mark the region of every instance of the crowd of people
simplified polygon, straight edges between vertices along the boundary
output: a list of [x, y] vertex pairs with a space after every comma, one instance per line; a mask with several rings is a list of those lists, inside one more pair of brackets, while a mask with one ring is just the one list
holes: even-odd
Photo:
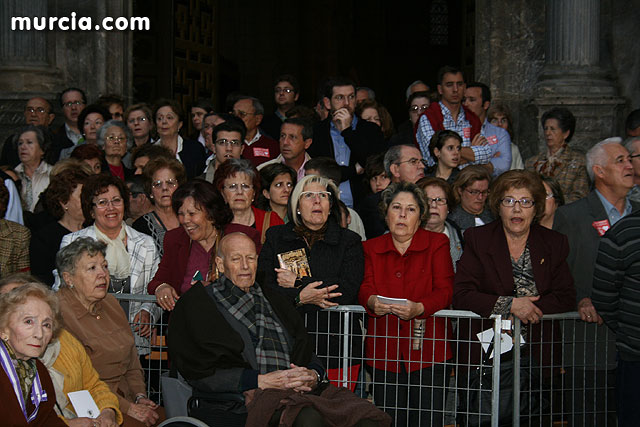
[[[493, 100], [487, 84], [466, 81], [458, 68], [446, 66], [439, 70], [435, 91], [421, 81], [412, 82], [405, 94], [407, 115], [398, 127], [372, 90], [339, 76], [325, 80], [315, 106], [297, 105], [300, 89], [294, 75], [281, 75], [274, 82], [275, 111], [267, 114], [260, 100], [247, 94], [231, 93], [220, 111], [208, 100], [197, 100], [187, 111], [172, 99], [128, 105], [117, 95], [102, 96], [90, 105], [82, 89], [71, 87], [61, 91], [57, 107], [39, 96], [26, 101], [24, 125], [5, 141], [0, 157], [0, 339], [0, 357], [5, 374], [0, 376], [6, 403], [0, 411], [17, 424], [90, 426], [155, 425], [165, 418], [164, 409], [148, 397], [142, 366], [161, 315], [170, 319], [167, 334], [170, 362], [193, 389], [192, 415], [212, 425], [248, 425], [260, 418], [284, 425], [323, 425], [323, 420], [347, 420], [353, 425], [442, 425], [450, 366], [484, 363], [477, 334], [487, 327], [482, 321], [457, 324], [462, 343], [451, 343], [453, 325], [435, 312], [450, 308], [521, 319], [532, 363], [542, 366], [561, 366], [561, 351], [541, 340], [563, 332], [542, 320], [544, 315], [577, 311], [583, 323], [605, 323], [617, 333], [618, 360], [625, 363], [625, 375], [640, 375], [640, 330], [633, 321], [618, 319], [618, 306], [638, 299], [593, 278], [631, 277], [619, 286], [637, 283], [634, 253], [613, 264], [612, 239], [628, 238], [640, 200], [640, 109], [627, 116], [625, 140], [612, 136], [584, 152], [570, 146], [577, 120], [567, 107], [551, 108], [540, 117], [547, 149], [524, 161], [514, 140], [514, 124], [507, 106]], [[634, 420], [636, 391], [634, 381], [617, 381], [618, 419]], [[78, 413], [66, 393], [87, 389], [100, 411], [94, 418]], [[340, 305], [362, 305], [367, 319], [344, 329], [339, 312], [325, 310]], [[360, 398], [366, 374], [373, 380], [373, 405]], [[112, 294], [154, 295], [155, 303], [113, 298]], [[344, 365], [345, 334], [366, 338], [349, 340], [351, 359]], [[56, 110], [62, 110], [63, 125], [51, 129]], [[352, 390], [333, 387], [346, 375]], [[616, 223], [631, 224], [612, 236]], [[471, 373], [459, 371], [458, 381]]]

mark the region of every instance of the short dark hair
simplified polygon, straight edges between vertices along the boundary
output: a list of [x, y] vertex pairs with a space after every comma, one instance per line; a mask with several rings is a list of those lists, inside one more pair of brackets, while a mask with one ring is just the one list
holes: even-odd
[[139, 194], [143, 194], [148, 197], [148, 193], [145, 190], [145, 178], [141, 175], [131, 175], [125, 178], [125, 183], [129, 188], [131, 197], [135, 197]]
[[77, 121], [78, 129], [83, 133], [84, 122], [89, 114], [96, 113], [102, 116], [104, 123], [111, 119], [111, 115], [107, 109], [101, 105], [97, 104], [91, 104], [87, 106], [79, 113]]
[[448, 65], [445, 65], [438, 70], [437, 77], [437, 84], [441, 85], [446, 74], [457, 74], [459, 73], [463, 75], [463, 81], [464, 79], [464, 74], [462, 70], [460, 68]]
[[445, 143], [448, 139], [453, 138], [459, 141], [462, 146], [463, 140], [457, 132], [450, 130], [441, 130], [434, 133], [430, 141], [428, 148], [432, 158], [436, 159], [435, 152], [435, 148], [442, 150]]
[[150, 161], [158, 157], [171, 158], [175, 158], [171, 151], [165, 147], [160, 145], [149, 144], [145, 144], [135, 148], [132, 152], [131, 161], [132, 166], [139, 157], [148, 157]]
[[[272, 183], [279, 174], [287, 174], [290, 176], [292, 183], [292, 190], [297, 182], [297, 172], [283, 163], [277, 163], [269, 164], [260, 170], [261, 185], [262, 189], [269, 191]], [[260, 192], [256, 196], [256, 206], [261, 209], [267, 211], [271, 210], [268, 199]]]
[[208, 218], [213, 224], [216, 229], [221, 230], [233, 220], [233, 214], [230, 208], [220, 193], [215, 188], [213, 184], [201, 179], [194, 179], [176, 188], [172, 196], [172, 207], [176, 215], [182, 206], [186, 198], [191, 197], [194, 199], [196, 206], [206, 213]]
[[237, 102], [244, 100], [250, 100], [255, 111], [254, 114], [257, 115], [264, 115], [264, 107], [261, 101], [257, 98], [252, 96], [246, 95], [237, 95], [233, 103], [232, 108], [234, 107]]
[[291, 84], [293, 88], [294, 93], [298, 94], [299, 92], [299, 85], [298, 81], [296, 77], [290, 74], [283, 74], [279, 76], [274, 80], [274, 88], [278, 83], [283, 82], [287, 82]]
[[367, 157], [364, 169], [367, 185], [369, 180], [381, 174], [386, 174], [384, 166], [384, 158], [386, 151], [381, 153], [375, 154]]
[[246, 127], [243, 121], [239, 119], [231, 121], [233, 120], [226, 121], [220, 124], [213, 128], [212, 133], [212, 139], [215, 144], [218, 132], [224, 131], [227, 132], [238, 132], [241, 136], [240, 140], [243, 144], [246, 137]]
[[431, 103], [431, 96], [430, 92], [426, 91], [419, 91], [413, 93], [407, 98], [407, 102], [406, 105], [407, 109], [410, 108], [412, 102], [417, 98], [427, 98]]
[[80, 93], [84, 104], [86, 104], [87, 100], [85, 92], [81, 89], [74, 87], [69, 87], [67, 88], [62, 90], [59, 95], [58, 98], [59, 103], [62, 108], [63, 106], [63, 96], [67, 93], [73, 91], [75, 91]]
[[351, 79], [345, 77], [339, 76], [335, 76], [337, 77], [332, 77], [328, 79], [324, 82], [323, 89], [323, 96], [327, 98], [331, 99], [333, 92], [334, 87], [341, 86], [352, 86], [355, 93], [355, 89], [356, 85]]
[[486, 84], [479, 82], [473, 82], [466, 85], [466, 88], [480, 88], [481, 90], [482, 103], [486, 102], [490, 102], [492, 98], [490, 89]]
[[76, 189], [78, 185], [83, 185], [89, 175], [81, 169], [67, 169], [50, 178], [50, 183], [44, 193], [44, 202], [46, 211], [59, 221], [64, 215], [65, 211], [61, 205], [68, 202], [72, 194]]
[[547, 111], [542, 115], [541, 120], [541, 124], [544, 129], [546, 120], [553, 119], [557, 120], [560, 127], [563, 132], [569, 131], [569, 135], [566, 139], [566, 143], [570, 141], [574, 133], [576, 125], [576, 119], [569, 109], [562, 107], [556, 107], [552, 109]]
[[104, 153], [102, 149], [94, 144], [81, 144], [76, 146], [70, 154], [70, 158], [81, 160], [99, 159], [102, 163], [104, 160]]
[[153, 175], [158, 171], [162, 169], [167, 169], [173, 172], [179, 185], [183, 185], [187, 180], [185, 169], [183, 165], [177, 159], [173, 158], [157, 157], [158, 158], [151, 159], [145, 166], [143, 170], [144, 184], [144, 190], [147, 196], [151, 196]]
[[125, 105], [123, 97], [117, 94], [108, 94], [100, 96], [96, 101], [96, 104], [102, 105], [104, 108], [108, 109], [112, 104], [117, 104], [124, 108]]
[[46, 98], [39, 96], [32, 96], [34, 97], [30, 97], [27, 101], [27, 105], [28, 103], [28, 101], [32, 99], [41, 99], [46, 103], [48, 111], [46, 112], [49, 113], [54, 113], [54, 108], [52, 103]]
[[155, 121], [158, 110], [163, 107], [167, 106], [171, 108], [174, 113], [178, 116], [178, 120], [184, 123], [185, 114], [183, 109], [181, 105], [176, 101], [172, 99], [160, 98], [162, 99], [157, 100], [154, 106], [153, 111], [153, 117], [154, 121]]
[[125, 211], [125, 219], [128, 215], [130, 202], [129, 198], [130, 194], [129, 189], [121, 179], [110, 174], [104, 174], [92, 175], [86, 178], [81, 193], [81, 203], [83, 214], [85, 218], [85, 224], [93, 223], [93, 216], [92, 216], [94, 205], [93, 198], [108, 191], [108, 186], [113, 186], [117, 188], [123, 200]]
[[259, 194], [261, 188], [260, 177], [258, 172], [254, 165], [248, 159], [235, 159], [231, 158], [219, 165], [214, 173], [213, 184], [217, 191], [221, 192], [224, 185], [224, 180], [239, 173], [244, 173], [248, 175], [253, 185], [255, 194]]
[[309, 160], [305, 165], [305, 170], [313, 170], [317, 171], [320, 175], [325, 177], [333, 181], [337, 185], [341, 184], [342, 178], [342, 173], [340, 167], [337, 162], [333, 158], [327, 157], [316, 157]]
[[284, 120], [282, 124], [290, 124], [300, 126], [302, 127], [302, 138], [305, 140], [312, 139], [313, 135], [313, 122], [306, 118], [296, 117], [294, 118], [288, 118]]
[[204, 110], [208, 113], [213, 112], [214, 110], [213, 104], [211, 100], [203, 98], [199, 98], [191, 104], [190, 109], [195, 108], [199, 108]]
[[627, 131], [636, 129], [640, 127], [640, 109], [636, 109], [636, 110], [631, 111], [627, 117], [625, 123], [625, 130], [628, 130]]
[[489, 207], [496, 218], [499, 218], [500, 205], [506, 191], [511, 188], [522, 189], [526, 189], [530, 191], [535, 203], [534, 207], [536, 211], [535, 220], [539, 220], [544, 214], [546, 193], [540, 175], [534, 172], [525, 170], [510, 170], [500, 175], [494, 182], [491, 187], [488, 200]]

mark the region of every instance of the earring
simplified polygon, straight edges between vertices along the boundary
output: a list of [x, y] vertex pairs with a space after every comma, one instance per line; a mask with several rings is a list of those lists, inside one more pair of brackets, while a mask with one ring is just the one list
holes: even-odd
[[300, 210], [297, 210], [297, 214], [300, 215], [301, 214]]
[[68, 284], [68, 285], [70, 289], [73, 289], [74, 287], [75, 286], [71, 283]]

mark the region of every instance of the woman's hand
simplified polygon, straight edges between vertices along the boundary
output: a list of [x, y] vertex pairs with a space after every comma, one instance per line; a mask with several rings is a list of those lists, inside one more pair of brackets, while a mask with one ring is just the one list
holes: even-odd
[[154, 410], [159, 407], [159, 405], [153, 401], [145, 397], [141, 397], [143, 398], [138, 399], [138, 404], [144, 405]]
[[599, 315], [594, 307], [590, 298], [586, 297], [579, 301], [577, 310], [580, 315], [581, 319], [585, 322], [598, 323], [598, 325], [603, 325], [603, 319]]
[[295, 282], [298, 276], [293, 272], [287, 269], [279, 268], [275, 268], [277, 275], [277, 282], [279, 286], [286, 288], [291, 288], [295, 287]]
[[510, 312], [521, 320], [525, 324], [531, 323], [534, 324], [539, 322], [543, 315], [542, 311], [533, 302], [540, 300], [540, 296], [536, 296], [534, 297], [525, 297], [513, 298]]
[[291, 389], [303, 392], [311, 391], [317, 384], [317, 376], [315, 372], [306, 368], [292, 364], [290, 369], [274, 371], [266, 374], [258, 375], [258, 387], [261, 389], [269, 389], [269, 388], [282, 390]]
[[95, 421], [98, 422], [100, 427], [117, 427], [118, 425], [116, 421], [116, 416], [115, 411], [111, 408], [106, 408], [101, 411], [99, 416], [97, 417]]
[[156, 289], [155, 294], [158, 305], [165, 310], [172, 311], [175, 307], [175, 301], [180, 298], [171, 284], [163, 283]]
[[302, 385], [292, 388], [297, 392], [309, 392], [316, 388], [318, 384], [318, 376], [316, 371], [303, 367], [299, 367], [292, 363], [290, 363], [291, 369], [288, 371], [291, 378], [296, 378], [296, 380], [302, 382]]
[[129, 408], [126, 414], [143, 423], [147, 426], [151, 426], [156, 423], [159, 417], [157, 413], [153, 409], [146, 405], [138, 403], [139, 404], [132, 403]]
[[145, 337], [150, 337], [151, 333], [151, 321], [149, 312], [145, 310], [141, 310], [135, 315], [133, 322], [135, 325], [134, 329], [140, 336]]
[[318, 289], [318, 286], [322, 285], [323, 281], [317, 281], [309, 284], [302, 289], [299, 295], [300, 304], [313, 304], [323, 308], [333, 307], [339, 304], [331, 301], [332, 298], [340, 297], [343, 293], [333, 291], [338, 288], [337, 284]]
[[96, 427], [101, 426], [101, 425], [97, 419], [93, 419], [86, 417], [80, 417], [72, 419], [68, 419], [64, 418], [70, 427]]
[[424, 313], [424, 307], [422, 303], [410, 301], [409, 299], [407, 305], [399, 305], [393, 304], [389, 305], [391, 308], [391, 312], [398, 317], [403, 320], [410, 320]]
[[392, 312], [392, 306], [389, 304], [385, 304], [380, 302], [376, 295], [371, 295], [368, 300], [367, 303], [368, 308], [378, 316], [382, 316], [388, 314]]

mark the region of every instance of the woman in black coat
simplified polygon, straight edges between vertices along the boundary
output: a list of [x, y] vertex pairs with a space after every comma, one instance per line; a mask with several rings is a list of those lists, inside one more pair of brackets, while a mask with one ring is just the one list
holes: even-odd
[[[350, 387], [354, 389], [362, 359], [362, 332], [356, 315], [352, 317], [350, 331], [343, 331], [343, 313], [322, 311], [327, 308], [343, 305], [357, 304], [357, 296], [364, 273], [364, 256], [360, 237], [355, 233], [340, 226], [338, 221], [340, 213], [337, 203], [338, 188], [331, 181], [323, 177], [311, 175], [304, 178], [296, 185], [289, 203], [289, 211], [292, 221], [287, 224], [270, 228], [267, 232], [266, 239], [259, 258], [258, 270], [265, 287], [275, 289], [287, 296], [291, 303], [296, 305], [302, 313], [307, 313], [307, 329], [316, 341], [316, 353], [328, 368], [329, 379], [338, 381], [342, 377], [341, 368], [344, 355], [343, 340], [344, 334], [351, 333], [349, 344]], [[290, 259], [294, 254], [297, 262]]]

